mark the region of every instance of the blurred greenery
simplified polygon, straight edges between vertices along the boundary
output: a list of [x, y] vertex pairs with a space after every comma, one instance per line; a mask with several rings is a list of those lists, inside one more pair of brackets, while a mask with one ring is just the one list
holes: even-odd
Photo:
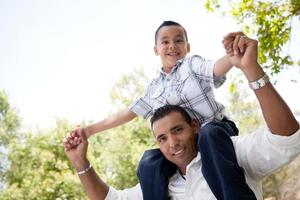
[[209, 12], [219, 11], [223, 15], [230, 15], [243, 27], [243, 31], [252, 37], [256, 37], [259, 41], [259, 61], [270, 74], [277, 74], [287, 67], [295, 65], [299, 65], [300, 61], [298, 55], [296, 58], [292, 58], [289, 51], [290, 43], [294, 41], [291, 40], [291, 35], [293, 28], [293, 20], [299, 23], [300, 15], [300, 0], [234, 0], [228, 1], [210, 0], [206, 0], [204, 5]]
[[[64, 120], [58, 120], [55, 128], [48, 131], [42, 131], [36, 134], [28, 132], [23, 132], [19, 130], [20, 123], [16, 111], [10, 106], [6, 92], [0, 91], [1, 102], [0, 103], [0, 127], [1, 133], [0, 138], [2, 150], [1, 151], [1, 159], [6, 161], [1, 163], [1, 188], [0, 199], [6, 200], [51, 199], [86, 199], [85, 195], [78, 178], [64, 153], [62, 145], [62, 140], [67, 133], [71, 130], [72, 124]], [[101, 175], [101, 177], [111, 185], [120, 189], [130, 187], [137, 183], [137, 178], [135, 174], [137, 164], [143, 152], [147, 149], [156, 146], [145, 120], [141, 119], [137, 119], [132, 122], [120, 127], [106, 132], [90, 139], [89, 158], [94, 167]], [[147, 80], [145, 74], [142, 70], [136, 70], [130, 74], [122, 77], [116, 84], [111, 93], [112, 102], [118, 109], [123, 107], [133, 101], [138, 96], [142, 95], [144, 84]]]
[[[53, 129], [34, 134], [29, 131], [23, 131], [20, 118], [16, 109], [11, 107], [6, 91], [0, 91], [0, 200], [50, 200], [87, 199], [75, 172], [65, 156], [62, 145], [62, 139], [74, 125], [65, 120], [59, 119]], [[283, 53], [282, 48], [290, 42], [291, 30], [291, 20], [299, 16], [299, 1], [295, 0], [289, 1], [256, 1], [244, 0], [242, 1], [229, 1], [231, 15], [244, 25], [245, 31], [250, 34], [257, 35], [260, 42], [260, 60], [271, 73], [280, 73], [284, 66], [289, 66], [296, 62], [290, 55]], [[102, 178], [115, 188], [121, 189], [133, 186], [137, 183], [136, 170], [137, 164], [144, 150], [155, 146], [147, 121], [140, 118], [138, 118], [128, 124], [89, 138], [90, 144], [88, 155], [91, 162]], [[241, 133], [250, 132], [261, 125], [262, 119], [256, 102], [251, 101], [241, 84], [238, 78], [230, 84], [230, 102], [227, 108], [229, 115], [237, 124]], [[295, 199], [296, 192], [300, 188], [299, 184], [300, 176], [299, 171], [300, 161], [299, 157], [290, 165], [278, 171], [264, 181], [265, 196], [274, 196], [280, 199]], [[142, 94], [148, 78], [141, 68], [123, 76], [115, 85], [111, 92], [112, 113], [129, 105]], [[222, 8], [218, 0], [206, 0], [206, 8], [211, 11]], [[271, 58], [271, 63], [267, 63], [267, 59]]]

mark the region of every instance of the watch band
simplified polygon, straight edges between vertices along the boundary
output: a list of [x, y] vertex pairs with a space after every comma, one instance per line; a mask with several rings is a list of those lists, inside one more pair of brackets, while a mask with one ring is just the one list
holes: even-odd
[[259, 79], [255, 81], [251, 82], [249, 82], [249, 85], [251, 89], [256, 90], [264, 86], [268, 83], [270, 82], [269, 79], [269, 78], [266, 73], [265, 75], [264, 73], [263, 77], [262, 77]]

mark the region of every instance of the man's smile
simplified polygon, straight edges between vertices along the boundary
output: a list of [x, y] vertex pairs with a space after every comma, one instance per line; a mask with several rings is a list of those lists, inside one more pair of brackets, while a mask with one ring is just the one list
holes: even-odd
[[183, 154], [184, 150], [185, 149], [181, 149], [177, 151], [173, 153], [172, 152], [172, 156], [179, 156]]

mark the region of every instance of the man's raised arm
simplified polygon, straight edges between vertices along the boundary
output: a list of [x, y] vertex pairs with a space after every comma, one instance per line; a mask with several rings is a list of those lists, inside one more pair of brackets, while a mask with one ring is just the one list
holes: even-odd
[[100, 179], [100, 178], [91, 166], [88, 160], [86, 155], [88, 146], [88, 142], [86, 136], [83, 134], [80, 135], [82, 142], [76, 146], [69, 148], [70, 144], [75, 138], [73, 138], [70, 136], [66, 138], [64, 142], [64, 146], [65, 152], [68, 158], [72, 163], [75, 169], [77, 170], [80, 180], [87, 195], [91, 200], [104, 200], [109, 190], [109, 186]]
[[234, 33], [234, 32], [225, 36], [224, 39], [225, 40], [229, 38], [235, 37], [233, 45], [233, 49], [229, 50], [231, 56], [231, 60], [232, 64], [241, 69], [248, 81], [252, 86], [255, 94], [260, 104], [264, 118], [270, 130], [273, 134], [284, 135], [288, 136], [293, 134], [299, 129], [299, 125], [287, 104], [281, 97], [272, 85], [268, 80], [262, 68], [257, 61], [257, 50], [258, 42], [245, 36], [236, 36], [238, 32]]

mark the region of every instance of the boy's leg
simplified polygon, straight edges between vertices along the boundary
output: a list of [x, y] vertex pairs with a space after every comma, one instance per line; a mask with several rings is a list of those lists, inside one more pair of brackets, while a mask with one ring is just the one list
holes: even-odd
[[226, 119], [220, 122], [210, 122], [200, 129], [200, 133], [198, 138], [197, 147], [200, 152], [202, 161], [202, 172], [209, 186], [217, 199], [228, 200], [252, 200], [256, 199], [255, 195], [249, 187], [246, 182], [244, 172], [242, 168], [238, 165], [236, 156], [232, 141], [230, 137], [238, 134], [238, 131], [233, 122]]
[[139, 164], [137, 171], [137, 173], [143, 193], [143, 200], [164, 200], [168, 199], [168, 179], [175, 173], [177, 169], [176, 165], [167, 160], [163, 155], [159, 149], [152, 149], [146, 151], [143, 155]]

